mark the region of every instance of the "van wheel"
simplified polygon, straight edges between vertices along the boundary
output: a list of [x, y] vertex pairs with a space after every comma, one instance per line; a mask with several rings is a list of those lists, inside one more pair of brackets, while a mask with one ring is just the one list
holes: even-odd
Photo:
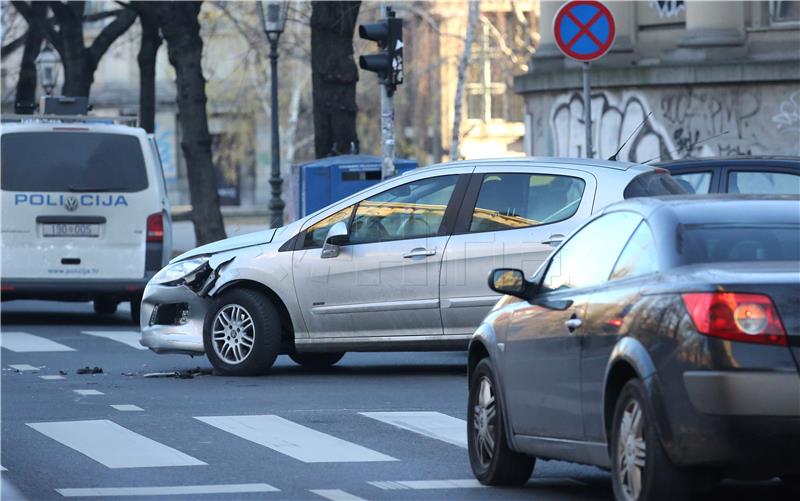
[[116, 313], [118, 306], [118, 302], [107, 298], [98, 298], [93, 301], [93, 306], [95, 313], [103, 315], [110, 315]]
[[337, 363], [345, 354], [345, 352], [331, 352], [309, 353], [302, 353], [294, 352], [289, 355], [291, 359], [298, 364], [315, 370], [327, 368]]
[[266, 373], [272, 366], [280, 350], [282, 327], [278, 311], [269, 298], [258, 292], [246, 289], [233, 289], [223, 293], [216, 301], [206, 318], [203, 337], [205, 352], [213, 366], [220, 375], [233, 376], [248, 376]]
[[468, 432], [468, 449], [470, 464], [475, 477], [483, 484], [512, 486], [526, 484], [535, 465], [535, 458], [516, 452], [509, 448], [507, 441], [503, 411], [490, 360], [486, 357], [477, 364], [469, 385], [467, 422]]
[[676, 468], [669, 460], [661, 445], [655, 426], [655, 419], [641, 381], [634, 379], [625, 384], [616, 403], [612, 426], [610, 449], [611, 454], [613, 491], [616, 499], [626, 501], [687, 499], [690, 494], [690, 479], [687, 473]]

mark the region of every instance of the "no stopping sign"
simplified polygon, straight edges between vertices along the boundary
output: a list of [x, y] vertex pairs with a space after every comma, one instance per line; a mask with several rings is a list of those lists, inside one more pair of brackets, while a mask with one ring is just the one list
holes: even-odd
[[564, 54], [574, 59], [585, 62], [591, 61], [599, 58], [607, 52], [613, 44], [615, 36], [615, 24], [613, 16], [608, 8], [599, 1], [589, 0], [574, 0], [563, 5], [556, 14], [553, 27], [556, 43]]

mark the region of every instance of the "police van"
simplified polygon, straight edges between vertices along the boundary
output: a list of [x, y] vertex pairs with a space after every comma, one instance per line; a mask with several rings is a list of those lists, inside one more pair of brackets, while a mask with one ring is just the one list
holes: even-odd
[[4, 116], [0, 136], [0, 172], [2, 219], [0, 285], [2, 300], [35, 299], [70, 301], [92, 301], [97, 314], [113, 314], [121, 302], [130, 301], [132, 321], [138, 324], [141, 296], [148, 280], [167, 263], [171, 255], [171, 228], [170, 209], [158, 149], [151, 135], [124, 120], [77, 116]]

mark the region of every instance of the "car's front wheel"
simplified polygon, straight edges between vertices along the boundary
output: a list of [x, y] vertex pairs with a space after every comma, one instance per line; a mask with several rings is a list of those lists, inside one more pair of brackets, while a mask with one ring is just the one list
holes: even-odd
[[289, 356], [296, 363], [305, 367], [316, 370], [327, 368], [335, 364], [342, 359], [346, 352], [330, 352], [306, 353], [292, 352]]
[[647, 398], [647, 394], [641, 381], [634, 378], [625, 384], [617, 401], [613, 418], [610, 448], [612, 467], [612, 479], [615, 499], [627, 501], [686, 499], [690, 494], [688, 474], [674, 466], [667, 457], [656, 431], [654, 414]]
[[476, 478], [482, 483], [488, 485], [521, 485], [527, 483], [535, 464], [535, 458], [511, 450], [508, 445], [502, 407], [496, 382], [490, 361], [487, 357], [478, 363], [470, 380], [468, 404], [468, 448], [471, 467]]
[[222, 375], [237, 376], [246, 376], [263, 374], [271, 368], [280, 350], [282, 328], [278, 312], [271, 300], [261, 293], [247, 289], [233, 289], [223, 293], [217, 300], [206, 319], [203, 337], [206, 354], [217, 372]]

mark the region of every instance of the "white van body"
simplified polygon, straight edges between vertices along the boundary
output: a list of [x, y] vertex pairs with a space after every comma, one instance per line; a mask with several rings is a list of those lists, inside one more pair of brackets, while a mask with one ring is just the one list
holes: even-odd
[[0, 179], [2, 186], [2, 299], [39, 299], [95, 301], [95, 311], [112, 314], [119, 302], [130, 300], [138, 321], [139, 302], [147, 281], [170, 260], [171, 252], [171, 217], [162, 168], [155, 141], [143, 129], [112, 123], [97, 123], [94, 118], [83, 121], [64, 121], [41, 117], [17, 118], [17, 122], [3, 122], [0, 132], [2, 167]]

